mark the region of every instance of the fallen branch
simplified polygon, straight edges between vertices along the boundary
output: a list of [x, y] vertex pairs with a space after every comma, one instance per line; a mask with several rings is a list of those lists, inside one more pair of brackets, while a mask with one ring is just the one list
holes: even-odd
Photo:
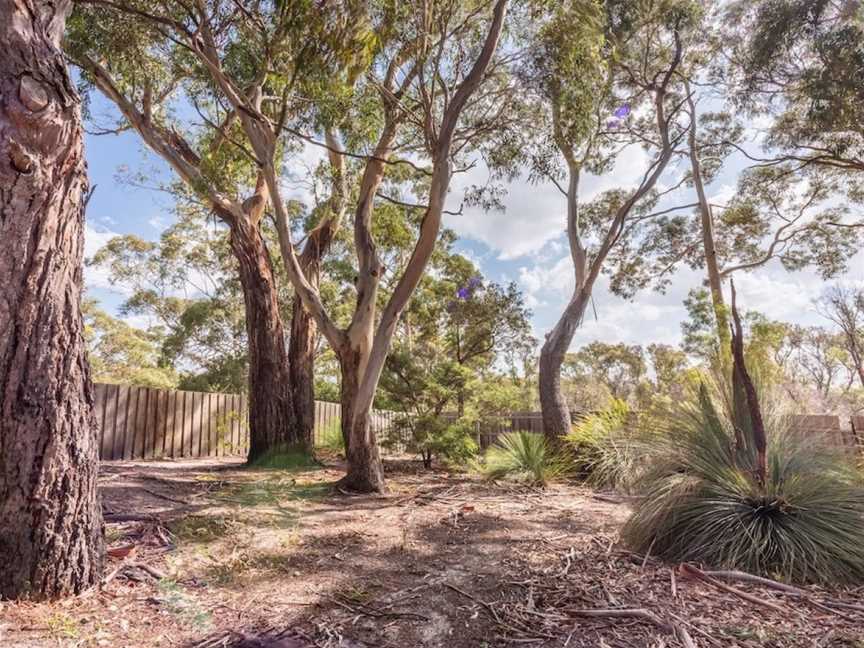
[[710, 576], [693, 565], [683, 562], [680, 566], [682, 573], [698, 579], [711, 585], [718, 589], [735, 595], [747, 601], [770, 609], [780, 614], [788, 614], [789, 610], [783, 606], [777, 604], [762, 598], [752, 595], [737, 588], [725, 584]]
[[763, 577], [739, 571], [708, 571], [704, 574], [710, 577], [728, 580], [734, 580], [751, 583], [769, 588], [780, 592], [786, 595], [798, 598], [820, 610], [848, 618], [848, 616], [832, 608], [846, 609], [864, 612], [864, 606], [828, 599], [818, 599], [811, 597], [810, 592], [794, 586]]
[[734, 580], [756, 584], [780, 591], [802, 596], [807, 594], [807, 592], [797, 587], [766, 578], [740, 571], [705, 571], [704, 574], [712, 578], [717, 578], [723, 580]]
[[648, 622], [671, 633], [674, 629], [667, 623], [657, 616], [648, 610], [643, 608], [622, 608], [600, 609], [579, 609], [567, 608], [564, 610], [572, 615], [589, 618], [637, 618]]

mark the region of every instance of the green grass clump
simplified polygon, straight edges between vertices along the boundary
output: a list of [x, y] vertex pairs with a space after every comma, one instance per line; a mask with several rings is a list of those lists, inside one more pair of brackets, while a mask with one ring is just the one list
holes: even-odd
[[336, 454], [344, 453], [345, 449], [344, 439], [342, 435], [341, 422], [340, 418], [336, 418], [328, 421], [321, 432], [316, 441], [316, 448], [326, 450]]
[[270, 449], [248, 462], [247, 467], [256, 469], [293, 470], [309, 469], [319, 467], [319, 463], [314, 458], [305, 448], [291, 445], [282, 445]]
[[481, 471], [487, 479], [494, 480], [505, 478], [543, 486], [562, 476], [566, 472], [567, 462], [547, 444], [546, 438], [542, 434], [523, 431], [517, 431], [503, 434], [496, 443], [487, 450]]
[[698, 394], [669, 413], [663, 429], [645, 444], [648, 468], [641, 480], [644, 495], [621, 534], [633, 549], [676, 562], [693, 561], [719, 568], [730, 568], [801, 583], [864, 582], [864, 488], [852, 462], [840, 450], [790, 432], [787, 419], [780, 415], [763, 416], [767, 440], [767, 470], [763, 484], [757, 476], [757, 458], [750, 425], [733, 415], [719, 389], [712, 395], [704, 385]]

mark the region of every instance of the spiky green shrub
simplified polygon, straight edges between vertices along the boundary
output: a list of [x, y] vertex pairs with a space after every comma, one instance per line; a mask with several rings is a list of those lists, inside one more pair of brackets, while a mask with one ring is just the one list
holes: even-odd
[[482, 472], [486, 478], [491, 480], [510, 479], [542, 486], [564, 475], [568, 466], [566, 459], [551, 448], [542, 434], [523, 431], [505, 433], [486, 451], [485, 462], [481, 468]]
[[570, 433], [564, 437], [570, 449], [575, 474], [593, 486], [617, 489], [630, 492], [642, 465], [636, 422], [626, 402], [614, 399], [608, 408], [586, 416], [573, 425]]
[[734, 389], [722, 389], [716, 385], [703, 384], [698, 393], [669, 412], [662, 427], [645, 445], [647, 470], [640, 480], [644, 495], [621, 533], [632, 549], [674, 561], [693, 561], [720, 568], [732, 568], [797, 582], [847, 582], [864, 580], [864, 489], [852, 462], [838, 450], [789, 431], [789, 418], [768, 407], [761, 407], [767, 446], [764, 479], [761, 475], [752, 422], [740, 406], [736, 407]]

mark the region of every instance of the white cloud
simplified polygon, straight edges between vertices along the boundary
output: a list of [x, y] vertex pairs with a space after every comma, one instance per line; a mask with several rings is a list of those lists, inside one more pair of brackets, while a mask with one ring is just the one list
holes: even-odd
[[156, 230], [161, 231], [166, 228], [166, 222], [164, 218], [160, 215], [156, 215], [148, 219], [147, 223]]
[[[444, 223], [461, 237], [475, 240], [483, 243], [495, 251], [498, 259], [505, 261], [539, 254], [548, 244], [553, 246], [566, 232], [566, 197], [550, 182], [531, 184], [523, 176], [508, 185], [504, 200], [506, 211], [485, 211], [478, 207], [466, 208], [460, 216], [447, 215]], [[639, 182], [648, 164], [647, 153], [640, 147], [632, 147], [624, 151], [611, 171], [603, 176], [584, 175], [581, 184], [580, 200], [584, 203], [591, 201], [605, 191], [618, 187], [633, 187]], [[478, 167], [453, 179], [448, 204], [449, 209], [456, 211], [468, 186], [485, 184], [489, 172], [482, 164]]]
[[[89, 259], [112, 238], [119, 235], [118, 233], [107, 229], [94, 228], [89, 222], [85, 224], [84, 245], [84, 253], [85, 259]], [[103, 289], [121, 293], [127, 293], [122, 288], [111, 284], [109, 280], [110, 274], [106, 268], [85, 265], [84, 274], [85, 286], [89, 289]]]

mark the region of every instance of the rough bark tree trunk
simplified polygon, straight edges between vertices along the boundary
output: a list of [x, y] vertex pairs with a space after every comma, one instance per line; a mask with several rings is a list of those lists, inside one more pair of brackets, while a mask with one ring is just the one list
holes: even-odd
[[[315, 320], [302, 304], [302, 299], [295, 295], [292, 306], [291, 336], [288, 348], [292, 390], [292, 399], [298, 434], [307, 450], [311, 451], [314, 441], [314, 358], [318, 332]], [[311, 232], [300, 258], [300, 264], [311, 286], [317, 290], [320, 282], [321, 260], [328, 251], [339, 223], [337, 221], [329, 220]]]
[[102, 572], [103, 526], [97, 491], [98, 452], [92, 386], [85, 352], [81, 311], [84, 211], [87, 183], [80, 118], [80, 104], [59, 46], [71, 1], [0, 0], [0, 36], [5, 48], [0, 60], [0, 238], [5, 246], [0, 261], [0, 500], [0, 598], [28, 597], [46, 599], [79, 592], [99, 581]]
[[295, 419], [292, 396], [291, 377], [284, 329], [278, 306], [278, 299], [274, 275], [269, 253], [257, 225], [246, 219], [236, 219], [231, 226], [230, 243], [233, 254], [238, 261], [240, 279], [244, 295], [249, 361], [249, 416], [250, 448], [248, 458], [252, 461], [268, 450], [282, 446], [303, 444], [304, 440]]

